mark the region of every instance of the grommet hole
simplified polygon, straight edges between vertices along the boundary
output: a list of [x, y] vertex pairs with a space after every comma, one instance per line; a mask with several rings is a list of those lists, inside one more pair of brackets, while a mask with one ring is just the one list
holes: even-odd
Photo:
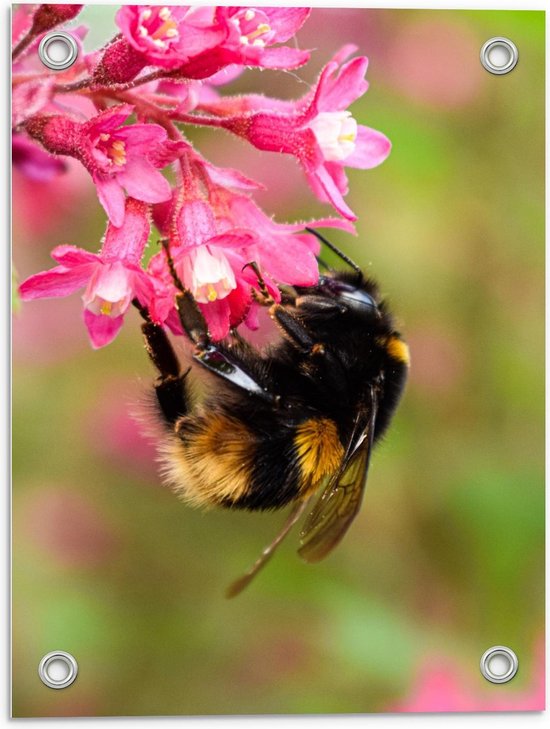
[[501, 37], [494, 37], [484, 43], [480, 52], [480, 60], [484, 68], [492, 74], [497, 75], [505, 75], [512, 71], [518, 63], [519, 57], [518, 49], [512, 41], [507, 38]]
[[66, 681], [70, 673], [70, 667], [65, 660], [55, 659], [48, 663], [45, 669], [46, 674], [50, 680], [57, 683]]
[[491, 673], [495, 676], [500, 677], [504, 676], [510, 671], [511, 667], [511, 662], [509, 657], [503, 654], [496, 654], [489, 659], [488, 664], [488, 668]]
[[62, 689], [71, 685], [76, 679], [78, 672], [78, 665], [74, 657], [69, 653], [62, 651], [55, 651], [45, 655], [41, 660], [38, 669], [38, 673], [41, 680], [44, 684], [50, 688], [57, 689]]
[[45, 35], [40, 42], [38, 52], [40, 59], [45, 66], [53, 70], [64, 70], [73, 65], [77, 58], [78, 54], [78, 46], [73, 36], [63, 31], [54, 31]]
[[503, 45], [495, 45], [489, 50], [488, 54], [488, 58], [490, 62], [494, 67], [499, 68], [503, 68], [509, 63], [511, 59], [511, 55], [510, 51], [508, 47]]
[[492, 683], [499, 684], [506, 683], [512, 679], [516, 674], [518, 669], [518, 659], [514, 651], [505, 646], [494, 646], [486, 651], [481, 658], [480, 663], [480, 670], [485, 679]]

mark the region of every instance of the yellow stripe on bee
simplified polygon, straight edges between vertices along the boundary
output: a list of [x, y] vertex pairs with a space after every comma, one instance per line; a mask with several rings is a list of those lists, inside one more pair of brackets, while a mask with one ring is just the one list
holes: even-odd
[[386, 351], [391, 358], [407, 366], [410, 366], [410, 357], [409, 348], [405, 342], [395, 336], [390, 336], [386, 344]]
[[178, 424], [178, 437], [163, 447], [161, 456], [164, 463], [164, 473], [173, 489], [187, 502], [194, 506], [207, 506], [217, 504], [224, 500], [236, 501], [248, 491], [252, 471], [256, 446], [256, 438], [241, 421], [219, 414], [213, 414], [208, 416], [194, 416], [182, 418]]
[[300, 492], [304, 496], [316, 490], [320, 482], [327, 476], [335, 472], [339, 467], [344, 456], [344, 450], [339, 438], [336, 424], [328, 418], [310, 418], [297, 427], [294, 443], [298, 458], [301, 474]]

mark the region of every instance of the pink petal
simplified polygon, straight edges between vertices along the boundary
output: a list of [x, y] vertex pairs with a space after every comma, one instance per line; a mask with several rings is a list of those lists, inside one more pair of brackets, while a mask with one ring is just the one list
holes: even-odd
[[291, 38], [302, 26], [307, 19], [311, 11], [311, 8], [271, 7], [262, 7], [261, 11], [267, 15], [269, 19], [269, 24], [272, 30], [275, 31], [275, 36], [272, 42], [285, 42]]
[[343, 230], [354, 235], [358, 235], [354, 224], [350, 220], [338, 218], [324, 218], [322, 219], [317, 219], [306, 222], [302, 224], [302, 227], [315, 228], [335, 228]]
[[173, 306], [164, 323], [174, 335], [183, 335], [184, 331], [177, 310]]
[[349, 167], [363, 169], [369, 169], [377, 166], [383, 162], [388, 156], [391, 150], [391, 142], [385, 135], [380, 132], [370, 128], [360, 125], [357, 132], [356, 145], [355, 149], [351, 155], [343, 160], [343, 164]]
[[231, 292], [227, 298], [230, 309], [230, 325], [234, 327], [239, 325], [245, 318], [251, 305], [252, 300], [251, 287], [243, 281], [237, 278], [237, 287]]
[[346, 196], [349, 191], [349, 183], [344, 166], [343, 167], [344, 162], [334, 162], [330, 161], [325, 163], [325, 168], [334, 182], [342, 196]]
[[221, 168], [204, 161], [210, 179], [216, 184], [222, 186], [236, 189], [247, 190], [265, 189], [264, 185], [247, 177], [237, 170], [229, 168]]
[[191, 58], [220, 44], [225, 39], [226, 31], [220, 27], [207, 28], [193, 27], [189, 21], [182, 24], [182, 30], [183, 40], [180, 46], [181, 60], [180, 64], [188, 58]]
[[139, 264], [149, 237], [150, 229], [147, 204], [133, 198], [127, 198], [125, 206], [125, 212], [122, 226], [117, 227], [112, 224], [108, 225], [104, 242], [101, 251], [101, 255], [104, 260], [122, 260]]
[[69, 295], [87, 284], [93, 271], [93, 265], [69, 269], [62, 266], [55, 267], [51, 270], [39, 273], [32, 276], [25, 280], [19, 287], [19, 294], [23, 300], [31, 300], [39, 298], [45, 298], [60, 297]]
[[166, 140], [165, 142], [153, 149], [150, 149], [147, 154], [147, 159], [152, 163], [154, 167], [159, 169], [164, 167], [180, 157], [186, 152], [191, 150], [191, 146], [182, 140]]
[[214, 341], [218, 341], [225, 338], [229, 334], [230, 324], [230, 307], [227, 298], [206, 304], [198, 304], [201, 310], [206, 319], [211, 336]]
[[125, 197], [122, 189], [116, 177], [100, 176], [97, 175], [92, 178], [96, 186], [99, 200], [113, 225], [120, 227], [124, 220], [124, 213]]
[[227, 66], [211, 76], [206, 81], [208, 85], [219, 86], [224, 85], [238, 78], [243, 72], [244, 68], [237, 64]]
[[280, 47], [259, 49], [256, 50], [252, 47], [246, 47], [246, 52], [245, 61], [247, 65], [254, 65], [266, 68], [275, 69], [291, 70], [299, 67], [307, 63], [311, 55], [309, 51], [305, 51], [285, 46]]
[[84, 124], [85, 130], [89, 133], [95, 134], [112, 132], [122, 125], [127, 118], [133, 112], [134, 108], [131, 104], [119, 104], [104, 111], [94, 117]]
[[346, 204], [341, 193], [330, 174], [327, 170], [325, 165], [322, 165], [307, 175], [309, 183], [316, 194], [322, 193], [341, 215], [350, 220], [357, 220], [357, 216], [353, 212]]
[[255, 331], [259, 329], [260, 324], [259, 317], [260, 307], [253, 302], [245, 318], [244, 323], [250, 330]]
[[100, 259], [98, 255], [72, 245], [60, 245], [53, 249], [50, 256], [57, 262], [68, 268], [79, 266], [91, 263], [99, 263]]
[[171, 189], [169, 183], [157, 169], [144, 157], [131, 157], [127, 162], [123, 170], [117, 174], [117, 180], [126, 190], [130, 196], [143, 201], [151, 203], [163, 202], [171, 197]]
[[84, 303], [88, 305], [97, 297], [106, 301], [114, 303], [127, 298], [132, 294], [132, 273], [119, 261], [112, 263], [107, 263], [97, 268], [83, 296]]
[[154, 293], [154, 288], [153, 283], [149, 275], [142, 270], [134, 273], [133, 280], [133, 295], [137, 298], [141, 305], [146, 306], [151, 299]]
[[114, 318], [104, 315], [96, 315], [86, 309], [84, 311], [84, 321], [89, 333], [93, 348], [97, 349], [107, 345], [114, 340], [121, 328], [123, 323], [124, 317], [120, 316]]
[[212, 209], [208, 203], [198, 200], [183, 204], [178, 214], [176, 221], [176, 226], [182, 246], [195, 246], [205, 242], [216, 235], [216, 224]]
[[328, 74], [323, 74], [319, 83], [320, 87], [317, 99], [317, 106], [319, 111], [339, 111], [347, 109], [352, 103], [363, 95], [368, 90], [368, 84], [364, 78], [368, 65], [368, 59], [363, 56], [351, 60], [340, 69], [338, 75], [334, 76], [332, 72]]
[[220, 234], [208, 239], [207, 244], [210, 246], [217, 246], [225, 248], [240, 248], [247, 247], [255, 243], [256, 239], [252, 231], [244, 230], [240, 231], [234, 228], [229, 232]]
[[278, 283], [306, 286], [314, 285], [318, 279], [318, 265], [315, 256], [299, 236], [292, 236], [278, 236], [276, 247], [271, 248], [267, 246], [261, 248], [261, 264]]
[[341, 65], [353, 54], [358, 50], [358, 46], [352, 43], [349, 43], [340, 48], [336, 53], [330, 60], [334, 63]]
[[167, 140], [167, 133], [163, 128], [156, 124], [133, 124], [117, 131], [116, 137], [126, 141], [128, 152], [135, 154], [140, 154], [147, 155], [154, 146], [158, 145]]

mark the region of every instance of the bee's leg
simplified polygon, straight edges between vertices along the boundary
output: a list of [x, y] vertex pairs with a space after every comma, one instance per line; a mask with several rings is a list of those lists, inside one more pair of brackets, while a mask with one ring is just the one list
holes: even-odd
[[312, 334], [306, 329], [298, 318], [284, 307], [277, 304], [271, 307], [270, 312], [271, 316], [295, 346], [305, 354], [312, 352], [317, 343]]
[[252, 344], [241, 335], [237, 328], [230, 328], [230, 334], [232, 341], [229, 346], [233, 348], [235, 345], [243, 351], [250, 352], [254, 352], [254, 348]]
[[156, 395], [163, 417], [170, 426], [180, 417], [188, 413], [190, 406], [185, 380], [188, 370], [182, 374], [178, 359], [164, 329], [151, 321], [147, 309], [134, 300], [134, 304], [144, 319], [142, 330], [144, 336], [145, 348], [151, 360], [159, 372], [159, 377], [155, 387]]
[[248, 267], [250, 267], [256, 275], [260, 292], [258, 292], [254, 289], [252, 289], [252, 294], [256, 302], [263, 306], [272, 306], [275, 302], [268, 290], [266, 283], [262, 276], [258, 265], [254, 260], [244, 265], [243, 270]]
[[291, 510], [281, 530], [270, 544], [264, 548], [260, 556], [248, 571], [241, 577], [233, 582], [226, 591], [226, 597], [231, 598], [235, 597], [245, 589], [255, 576], [265, 565], [271, 558], [275, 551], [291, 530], [294, 525], [299, 519], [308, 504], [309, 499], [297, 501]]

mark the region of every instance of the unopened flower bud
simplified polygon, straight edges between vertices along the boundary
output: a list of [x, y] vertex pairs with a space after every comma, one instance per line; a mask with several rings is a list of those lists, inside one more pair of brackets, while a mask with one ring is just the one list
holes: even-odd
[[76, 17], [84, 6], [80, 4], [41, 4], [36, 11], [33, 18], [33, 22], [31, 30], [31, 35], [36, 35], [49, 30]]
[[94, 72], [94, 84], [105, 86], [105, 85], [120, 84], [126, 83], [134, 79], [147, 63], [142, 54], [135, 50], [125, 39], [121, 38], [116, 41], [107, 47]]
[[66, 117], [58, 115], [35, 115], [26, 121], [24, 127], [28, 134], [33, 138], [40, 142], [45, 149], [54, 154], [75, 155], [75, 150], [78, 148], [81, 136], [79, 130], [80, 125], [76, 122]]

